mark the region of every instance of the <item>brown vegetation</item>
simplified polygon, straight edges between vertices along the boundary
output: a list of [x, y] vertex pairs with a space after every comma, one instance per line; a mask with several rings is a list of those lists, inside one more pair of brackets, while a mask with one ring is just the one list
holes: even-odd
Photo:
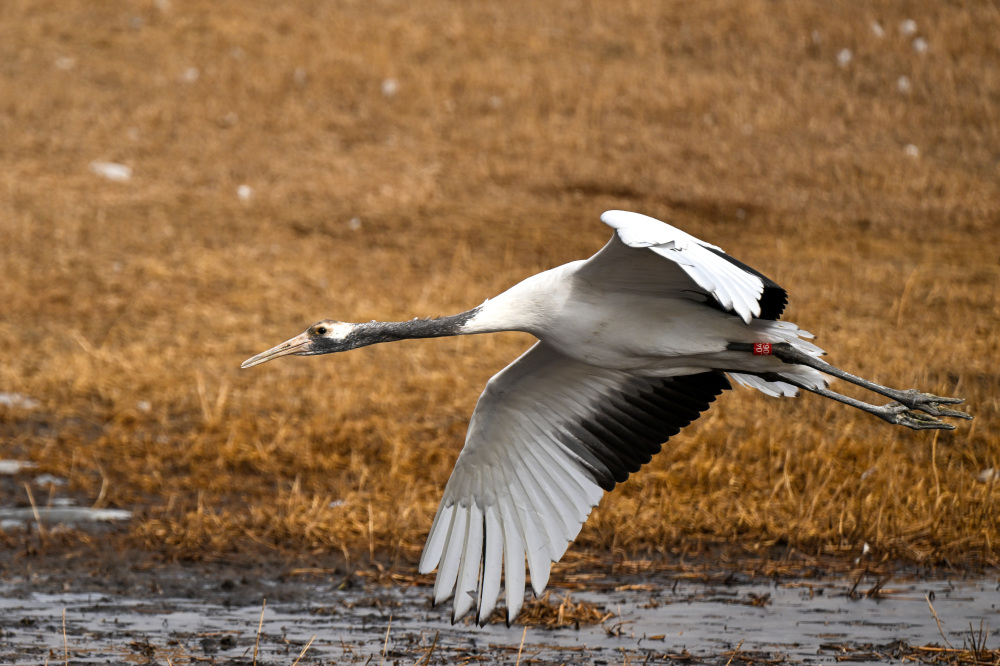
[[[737, 3], [509, 2], [105, 2], [5, 0], [0, 6], [0, 387], [41, 401], [38, 409], [0, 408], [0, 458], [32, 459], [86, 501], [139, 510], [123, 542], [172, 557], [207, 558], [255, 547], [413, 563], [464, 437], [466, 421], [486, 380], [530, 344], [523, 334], [407, 342], [325, 358], [291, 359], [240, 372], [239, 362], [326, 317], [355, 321], [444, 314], [468, 308], [534, 272], [594, 253], [610, 234], [597, 218], [607, 208], [626, 208], [661, 217], [756, 266], [790, 290], [788, 318], [813, 331], [840, 367], [891, 384], [964, 397], [976, 420], [950, 433], [910, 432], [814, 396], [778, 401], [744, 389], [731, 392], [595, 511], [572, 550], [650, 556], [699, 553], [726, 544], [760, 555], [778, 548], [854, 560], [869, 543], [873, 556], [924, 564], [996, 565], [1000, 551], [1000, 483], [983, 470], [1000, 470], [1000, 74], [1000, 18], [993, 3], [805, 3], [752, 0]], [[105, 179], [87, 169], [92, 161], [120, 162], [135, 170], [127, 183]], [[918, 32], [904, 35], [900, 22], [914, 18]]]

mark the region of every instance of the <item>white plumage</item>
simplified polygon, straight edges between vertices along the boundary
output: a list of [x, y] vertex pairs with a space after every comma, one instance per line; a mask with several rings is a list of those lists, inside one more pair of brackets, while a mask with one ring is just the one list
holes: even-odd
[[[608, 211], [600, 218], [615, 231], [609, 243], [593, 257], [536, 274], [473, 310], [440, 319], [354, 324], [324, 320], [294, 338], [243, 363], [247, 367], [288, 354], [309, 355], [343, 351], [370, 344], [412, 338], [518, 330], [534, 334], [540, 341], [489, 381], [472, 415], [464, 448], [459, 455], [432, 526], [418, 567], [423, 574], [438, 569], [433, 595], [436, 604], [454, 596], [453, 621], [475, 609], [478, 623], [487, 623], [498, 601], [503, 573], [508, 624], [518, 615], [523, 599], [527, 566], [534, 592], [539, 595], [547, 584], [551, 564], [560, 559], [603, 494], [647, 462], [667, 439], [700, 415], [728, 384], [725, 375], [772, 396], [794, 396], [802, 388], [867, 411], [889, 422], [915, 428], [953, 428], [933, 416], [969, 416], [940, 406], [961, 400], [892, 389], [852, 376], [816, 358], [824, 352], [807, 340], [813, 337], [792, 323], [777, 321], [787, 300], [783, 288], [715, 247], [653, 218], [624, 211]], [[840, 377], [897, 401], [877, 407], [827, 390], [824, 373]], [[770, 343], [771, 354], [752, 354], [756, 343]]]

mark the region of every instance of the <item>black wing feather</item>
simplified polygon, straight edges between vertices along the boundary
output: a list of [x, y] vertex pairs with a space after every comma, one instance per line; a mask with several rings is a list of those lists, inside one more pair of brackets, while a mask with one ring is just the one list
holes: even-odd
[[[761, 315], [757, 318], [768, 320], [778, 320], [787, 304], [787, 292], [775, 282], [755, 269], [734, 258], [722, 251], [712, 247], [704, 246], [708, 250], [746, 272], [754, 275], [762, 280], [764, 287], [763, 293], [760, 299]], [[710, 299], [708, 304], [717, 303], [714, 299]]]
[[559, 442], [578, 456], [580, 468], [607, 492], [651, 460], [651, 456], [659, 451], [663, 442], [700, 416], [723, 390], [732, 388], [722, 372], [708, 372], [693, 375], [673, 377], [636, 377], [630, 380], [619, 400], [612, 401], [603, 412], [581, 421], [565, 422], [563, 434], [558, 435]]

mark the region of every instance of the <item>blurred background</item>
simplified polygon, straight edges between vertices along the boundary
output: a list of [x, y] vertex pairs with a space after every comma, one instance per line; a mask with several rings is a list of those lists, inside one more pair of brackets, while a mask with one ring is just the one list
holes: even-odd
[[434, 316], [465, 310], [535, 272], [595, 253], [610, 236], [597, 217], [608, 208], [625, 208], [664, 219], [758, 268], [790, 291], [787, 318], [812, 331], [839, 367], [890, 385], [965, 397], [976, 420], [948, 433], [907, 432], [814, 396], [779, 401], [745, 390], [732, 391], [595, 511], [573, 551], [652, 556], [735, 551], [855, 559], [869, 543], [874, 557], [926, 564], [998, 564], [1000, 339], [1000, 13], [992, 2], [625, 2], [609, 0], [499, 3], [294, 0], [287, 2], [4, 0], [0, 13], [0, 458], [34, 464], [0, 476], [2, 506], [67, 504], [133, 510], [134, 517], [100, 538], [87, 531], [50, 534], [44, 544], [9, 523], [0, 536], [13, 550], [127, 547], [169, 559], [204, 559], [254, 549], [284, 557], [346, 558], [412, 568], [462, 441], [468, 417], [486, 380], [532, 343], [524, 334], [407, 342], [330, 357], [291, 359], [241, 372], [239, 362], [328, 317], [348, 321]]

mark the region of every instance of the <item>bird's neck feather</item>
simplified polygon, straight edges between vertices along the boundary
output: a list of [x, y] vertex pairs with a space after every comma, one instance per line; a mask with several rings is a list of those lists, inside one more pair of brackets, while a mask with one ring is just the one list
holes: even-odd
[[439, 337], [510, 331], [521, 331], [537, 334], [541, 323], [547, 316], [566, 289], [563, 283], [568, 275], [572, 275], [575, 264], [569, 264], [530, 277], [499, 295], [470, 310], [453, 315], [429, 319], [417, 319], [401, 322], [372, 322], [365, 324], [357, 324], [351, 334], [356, 347], [406, 339]]
[[538, 336], [545, 328], [546, 324], [562, 306], [572, 289], [572, 280], [575, 271], [582, 262], [573, 262], [529, 277], [469, 312], [473, 315], [463, 326], [463, 334], [509, 331], [522, 331]]
[[461, 335], [473, 332], [464, 330], [464, 325], [477, 314], [480, 308], [478, 307], [458, 314], [434, 318], [421, 319], [417, 318], [408, 321], [394, 322], [373, 321], [368, 323], [356, 324], [350, 336], [358, 341], [360, 346], [409, 339], [443, 337]]

